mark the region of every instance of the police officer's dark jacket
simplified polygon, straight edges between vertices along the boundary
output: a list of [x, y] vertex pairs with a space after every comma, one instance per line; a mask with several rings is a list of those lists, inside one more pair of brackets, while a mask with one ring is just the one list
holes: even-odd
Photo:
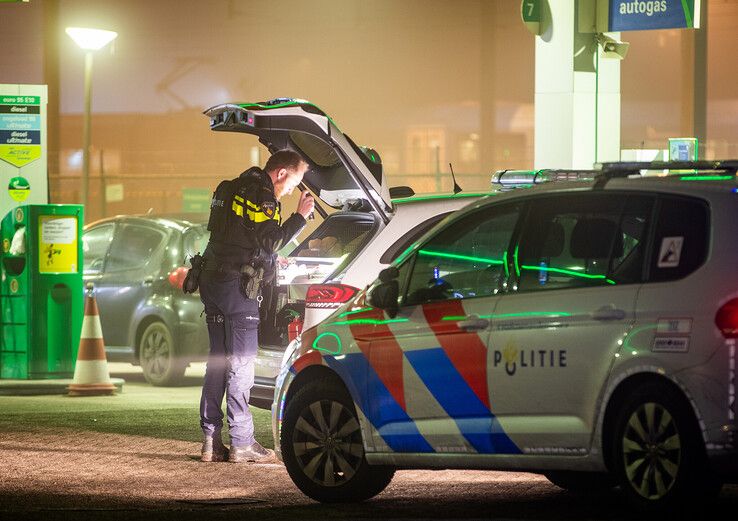
[[261, 260], [264, 264], [273, 264], [274, 253], [295, 237], [307, 223], [299, 213], [295, 213], [281, 223], [281, 207], [274, 194], [274, 187], [270, 177], [260, 168], [254, 167], [245, 171], [237, 178], [221, 182], [215, 190], [211, 204], [211, 210], [208, 226], [211, 236], [206, 252], [206, 263], [212, 259], [221, 264], [235, 265], [250, 263]]

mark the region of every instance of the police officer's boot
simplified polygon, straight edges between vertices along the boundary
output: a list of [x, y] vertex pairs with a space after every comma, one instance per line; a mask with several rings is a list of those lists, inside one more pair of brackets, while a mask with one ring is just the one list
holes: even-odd
[[253, 444], [242, 447], [231, 446], [228, 457], [228, 461], [234, 463], [257, 462], [262, 462], [271, 459], [274, 455], [274, 451], [265, 448], [255, 441]]
[[204, 436], [201, 453], [201, 462], [219, 462], [226, 461], [229, 456], [229, 452], [222, 441], [220, 435], [214, 436]]

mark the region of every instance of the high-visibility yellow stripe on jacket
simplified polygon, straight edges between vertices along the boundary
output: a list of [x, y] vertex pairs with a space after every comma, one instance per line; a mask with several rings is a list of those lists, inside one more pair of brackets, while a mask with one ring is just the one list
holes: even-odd
[[246, 215], [248, 219], [256, 223], [264, 222], [270, 220], [275, 220], [279, 223], [281, 218], [279, 209], [276, 205], [274, 215], [270, 217], [261, 210], [260, 206], [257, 205], [248, 200], [244, 201], [242, 197], [236, 195], [232, 204], [232, 210], [240, 217], [242, 217], [244, 213], [244, 202], [246, 207]]
[[243, 217], [243, 207], [244, 199], [236, 194], [232, 203], [232, 209], [234, 213], [240, 217]]

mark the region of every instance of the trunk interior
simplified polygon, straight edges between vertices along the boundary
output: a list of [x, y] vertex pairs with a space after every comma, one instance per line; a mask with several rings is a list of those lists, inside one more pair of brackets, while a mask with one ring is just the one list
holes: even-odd
[[260, 310], [259, 342], [261, 349], [284, 351], [290, 340], [289, 325], [294, 319], [304, 319], [305, 297], [309, 285], [322, 283], [333, 279], [342, 272], [374, 236], [380, 225], [380, 220], [374, 213], [341, 211], [329, 215], [319, 227], [300, 243], [279, 267], [276, 283], [262, 290], [263, 299]]

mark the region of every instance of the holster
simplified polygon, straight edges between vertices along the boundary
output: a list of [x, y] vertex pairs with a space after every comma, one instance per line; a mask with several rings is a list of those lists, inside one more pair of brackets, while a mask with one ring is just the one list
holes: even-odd
[[190, 263], [192, 267], [189, 269], [185, 278], [182, 286], [184, 293], [194, 293], [199, 287], [199, 280], [205, 262], [202, 256], [199, 253], [190, 258]]
[[264, 267], [255, 267], [247, 264], [242, 267], [241, 271], [240, 284], [243, 295], [249, 299], [256, 300], [260, 293], [261, 285], [264, 279]]

